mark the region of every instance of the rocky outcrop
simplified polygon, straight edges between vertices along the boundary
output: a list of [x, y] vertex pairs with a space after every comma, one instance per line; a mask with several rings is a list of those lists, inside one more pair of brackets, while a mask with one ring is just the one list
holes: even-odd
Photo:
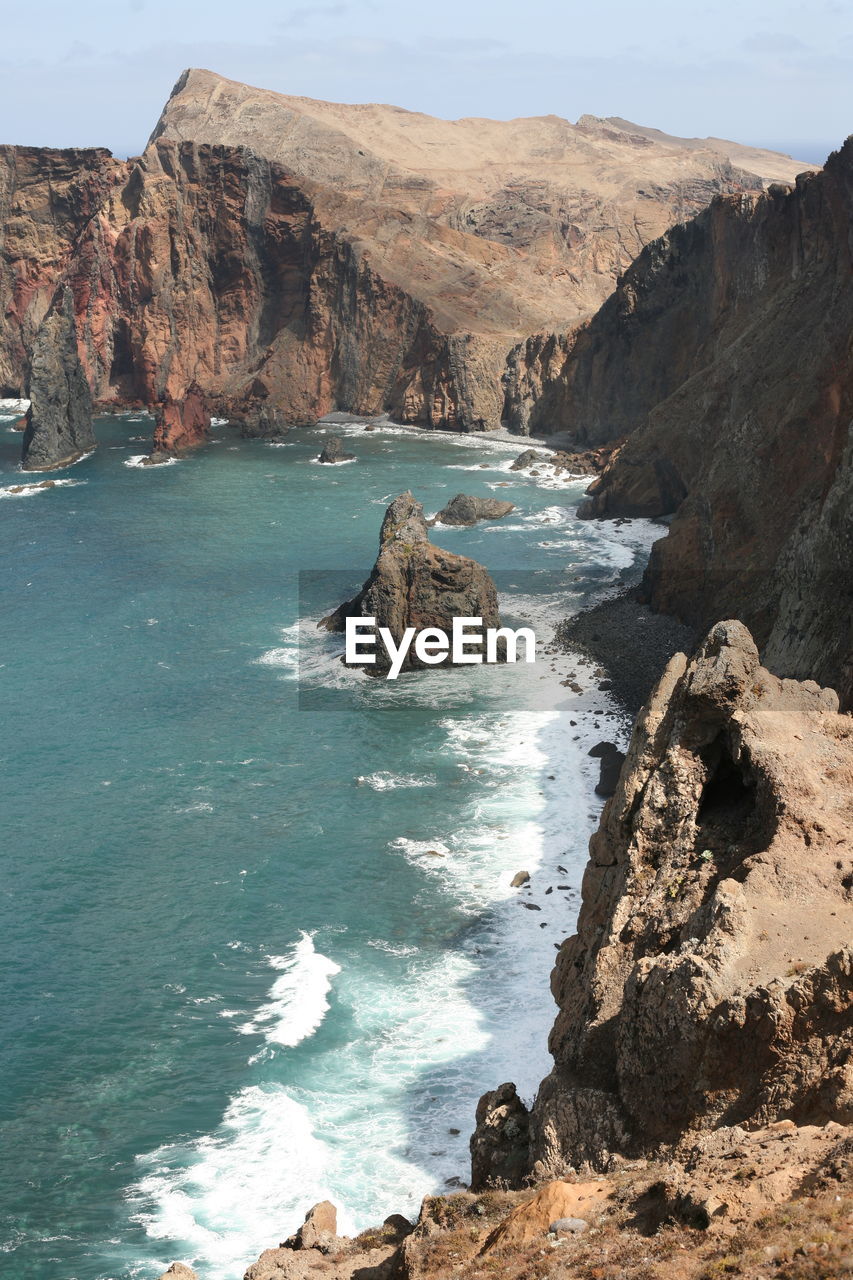
[[355, 460], [355, 455], [343, 452], [343, 443], [340, 437], [332, 436], [328, 440], [324, 445], [318, 458], [319, 462], [325, 464], [336, 464]]
[[485, 499], [459, 493], [428, 523], [456, 526], [472, 526], [482, 520], [500, 520], [514, 510], [514, 504], [507, 501], [488, 498]]
[[569, 451], [562, 449], [550, 451], [546, 453], [540, 450], [528, 449], [522, 452], [511, 465], [511, 470], [536, 472], [546, 468], [556, 476], [565, 475], [569, 476], [598, 475], [606, 466], [621, 442], [615, 441], [610, 444], [597, 447], [593, 449], [582, 449]]
[[30, 406], [27, 412], [22, 455], [24, 470], [48, 470], [69, 466], [96, 446], [92, 425], [93, 408], [88, 383], [79, 358], [71, 289], [66, 288], [57, 295], [35, 338], [29, 385]]
[[[380, 530], [380, 551], [372, 571], [358, 595], [341, 606], [319, 624], [331, 631], [344, 632], [347, 617], [375, 617], [377, 627], [388, 628], [397, 646], [407, 628], [438, 628], [450, 635], [454, 617], [481, 617], [483, 628], [500, 628], [496, 589], [486, 569], [472, 559], [444, 551], [430, 543], [422, 505], [408, 491], [398, 496], [388, 507]], [[452, 665], [452, 654], [439, 663], [426, 664], [410, 646], [401, 670], [409, 670], [434, 665]], [[384, 674], [391, 663], [378, 645], [376, 665], [363, 668], [370, 674]], [[465, 647], [469, 655], [483, 651], [474, 642]]]
[[853, 451], [851, 440], [853, 369], [853, 261], [848, 230], [853, 213], [853, 144], [850, 139], [819, 173], [800, 177], [793, 189], [777, 185], [760, 197], [720, 198], [694, 220], [646, 247], [601, 311], [577, 336], [562, 369], [550, 407], [540, 401], [550, 420], [590, 441], [627, 433], [627, 440], [592, 486], [583, 516], [672, 516], [669, 534], [654, 546], [643, 590], [651, 605], [703, 630], [720, 617], [739, 617], [750, 627], [768, 664], [780, 675], [814, 679], [837, 688], [844, 708], [853, 704], [853, 589], [847, 566], [853, 551]]
[[202, 391], [196, 383], [192, 383], [179, 401], [169, 397], [157, 407], [151, 459], [156, 460], [193, 449], [209, 440], [210, 418]]
[[[838, 713], [836, 695], [812, 682], [782, 681], [760, 666], [756, 646], [741, 623], [717, 623], [691, 661], [675, 657], [636, 725], [619, 782], [591, 842], [577, 933], [561, 947], [551, 984], [560, 1010], [550, 1040], [555, 1069], [543, 1083], [531, 1114], [529, 1165], [537, 1176], [559, 1176], [585, 1165], [605, 1169], [616, 1156], [672, 1151], [721, 1126], [850, 1122], [853, 1116], [853, 955], [849, 946], [853, 920], [853, 719]], [[481, 1153], [477, 1184], [501, 1176], [511, 1138], [491, 1101], [483, 1101], [473, 1148]], [[499, 1152], [490, 1175], [487, 1152]]]

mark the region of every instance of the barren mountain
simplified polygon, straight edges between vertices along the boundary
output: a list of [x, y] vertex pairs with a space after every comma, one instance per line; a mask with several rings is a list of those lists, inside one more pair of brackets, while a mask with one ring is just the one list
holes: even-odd
[[[467, 430], [497, 426], [502, 417], [507, 354], [531, 333], [570, 328], [597, 308], [644, 244], [722, 193], [758, 193], [770, 178], [792, 177], [799, 166], [789, 158], [710, 140], [698, 145], [611, 119], [439, 120], [387, 106], [329, 104], [254, 89], [197, 69], [181, 76], [143, 155], [122, 163], [103, 153], [7, 147], [0, 154], [0, 395], [27, 394], [35, 333], [65, 283], [72, 288], [81, 361], [98, 404], [169, 406], [160, 432], [157, 449], [185, 446], [196, 440], [180, 406], [192, 387], [218, 412], [239, 418], [250, 432], [258, 422], [306, 422], [334, 409], [380, 413], [425, 426]], [[41, 466], [51, 454], [51, 442], [39, 440]]]

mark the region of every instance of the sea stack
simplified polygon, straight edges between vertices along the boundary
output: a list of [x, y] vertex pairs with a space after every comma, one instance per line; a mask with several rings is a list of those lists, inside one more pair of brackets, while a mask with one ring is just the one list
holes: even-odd
[[30, 380], [30, 406], [27, 412], [22, 448], [22, 466], [24, 470], [44, 471], [69, 466], [97, 446], [92, 426], [92, 397], [78, 353], [73, 295], [67, 286], [57, 293], [35, 339]]
[[[348, 617], [375, 617], [377, 627], [387, 627], [398, 644], [408, 626], [420, 630], [433, 626], [449, 633], [455, 617], [480, 617], [484, 628], [500, 628], [496, 589], [487, 569], [472, 559], [445, 551], [430, 542], [422, 505], [407, 491], [394, 499], [387, 509], [380, 532], [380, 550], [371, 574], [356, 597], [345, 603], [319, 624], [331, 631], [343, 633]], [[380, 646], [375, 666], [364, 668], [372, 674], [384, 674], [390, 664], [383, 660]], [[402, 669], [406, 670], [425, 666], [410, 647]], [[452, 665], [452, 658], [448, 658], [443, 665]]]

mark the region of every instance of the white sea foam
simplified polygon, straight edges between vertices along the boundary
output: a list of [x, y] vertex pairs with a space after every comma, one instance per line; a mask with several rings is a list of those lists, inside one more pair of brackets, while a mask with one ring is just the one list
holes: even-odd
[[282, 972], [272, 986], [268, 1000], [249, 1021], [237, 1028], [244, 1034], [263, 1035], [270, 1046], [293, 1047], [314, 1033], [330, 1008], [327, 997], [331, 988], [331, 979], [340, 972], [340, 966], [315, 950], [312, 936], [304, 932], [289, 956], [269, 956], [269, 965]]
[[51, 482], [51, 487], [46, 487], [38, 483], [18, 485], [0, 488], [0, 499], [25, 497], [37, 494], [50, 492], [51, 488], [62, 487], [75, 487], [89, 482], [71, 479], [59, 479]]
[[434, 776], [426, 775], [400, 775], [387, 771], [379, 771], [369, 775], [359, 775], [356, 779], [357, 784], [367, 786], [376, 791], [383, 791], [401, 788], [428, 788], [437, 786], [437, 780]]
[[144, 468], [153, 472], [157, 470], [159, 467], [173, 465], [180, 461], [175, 457], [170, 457], [156, 464], [150, 465], [147, 464], [147, 459], [149, 455], [133, 455], [123, 461], [123, 465], [132, 468]]

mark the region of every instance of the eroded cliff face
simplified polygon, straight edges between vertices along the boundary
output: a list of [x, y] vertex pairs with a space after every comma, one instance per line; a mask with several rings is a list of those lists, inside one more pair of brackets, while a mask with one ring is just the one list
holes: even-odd
[[[851, 950], [853, 859], [853, 719], [837, 712], [837, 696], [814, 683], [780, 680], [759, 665], [757, 649], [742, 623], [717, 623], [691, 662], [676, 656], [638, 720], [619, 782], [591, 842], [577, 933], [561, 947], [551, 983], [560, 1011], [549, 1041], [555, 1062], [529, 1117], [528, 1170], [549, 1177], [586, 1164], [604, 1169], [614, 1156], [662, 1154], [722, 1126], [756, 1127], [782, 1120], [803, 1124], [853, 1121], [853, 954]], [[484, 1098], [472, 1147], [479, 1186], [510, 1162], [513, 1135], [502, 1135], [509, 1122], [526, 1143], [525, 1127], [502, 1093]]]
[[25, 470], [48, 470], [72, 464], [96, 445], [92, 424], [92, 401], [88, 383], [78, 353], [73, 296], [67, 287], [55, 296], [50, 310], [37, 331], [31, 363], [30, 386], [31, 403], [27, 412], [23, 443], [23, 466]]
[[582, 441], [628, 435], [627, 441], [591, 488], [584, 516], [673, 515], [670, 531], [653, 549], [643, 591], [652, 605], [702, 629], [720, 617], [738, 616], [748, 624], [772, 669], [785, 676], [813, 677], [838, 689], [844, 707], [853, 703], [853, 584], [847, 571], [853, 546], [853, 518], [850, 425], [853, 414], [853, 270], [849, 230], [853, 216], [853, 140], [817, 174], [801, 177], [792, 191], [775, 185], [765, 196], [719, 199], [694, 220], [646, 248], [597, 316], [569, 342], [558, 376], [538, 396], [560, 427], [574, 429]]

